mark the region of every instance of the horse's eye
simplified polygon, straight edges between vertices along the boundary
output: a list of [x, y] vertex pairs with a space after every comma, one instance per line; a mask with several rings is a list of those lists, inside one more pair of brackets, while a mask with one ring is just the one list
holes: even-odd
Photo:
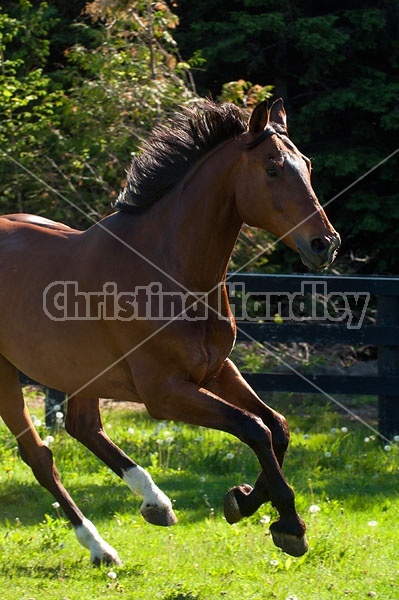
[[269, 168], [265, 170], [267, 171], [266, 172], [269, 178], [274, 178], [278, 177], [278, 172], [276, 168]]

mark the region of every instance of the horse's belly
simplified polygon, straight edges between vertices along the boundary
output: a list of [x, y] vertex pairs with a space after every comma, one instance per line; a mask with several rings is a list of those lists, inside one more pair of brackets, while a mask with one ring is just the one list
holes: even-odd
[[34, 361], [31, 356], [24, 356], [20, 353], [16, 356], [6, 356], [17, 368], [35, 381], [47, 387], [63, 391], [69, 395], [91, 398], [96, 397], [127, 401], [140, 402], [132, 378], [126, 370], [124, 365], [112, 364], [116, 361], [111, 361], [107, 364], [102, 362], [90, 361], [90, 365], [83, 361], [80, 365], [71, 368], [69, 358], [61, 357], [57, 361], [49, 354], [44, 356], [38, 361]]
[[22, 372], [39, 383], [72, 394], [77, 394], [89, 397], [111, 398], [138, 402], [130, 370], [121, 352], [114, 348], [99, 324], [95, 327], [77, 322], [61, 323], [57, 324], [36, 315], [29, 315], [25, 319], [16, 311], [16, 319], [5, 319], [0, 310], [0, 353], [4, 356]]

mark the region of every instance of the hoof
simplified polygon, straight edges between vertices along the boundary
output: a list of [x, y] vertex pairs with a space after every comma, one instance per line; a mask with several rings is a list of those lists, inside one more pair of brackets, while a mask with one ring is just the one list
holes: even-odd
[[224, 504], [223, 502], [225, 518], [229, 524], [233, 524], [241, 520], [245, 515], [242, 514], [240, 509], [239, 504], [238, 498], [243, 495], [248, 495], [252, 491], [252, 487], [247, 484], [242, 484], [244, 485], [232, 488], [224, 495]]
[[152, 524], [162, 526], [171, 526], [177, 523], [178, 520], [172, 508], [173, 507], [163, 507], [152, 505], [147, 505], [141, 508], [141, 513], [146, 521]]
[[114, 551], [112, 552], [105, 552], [99, 556], [100, 555], [94, 556], [91, 560], [92, 564], [95, 566], [107, 565], [107, 566], [111, 565], [122, 566], [122, 562], [119, 558], [118, 554]]
[[273, 540], [274, 544], [288, 554], [295, 557], [299, 557], [305, 554], [308, 550], [308, 545], [305, 533], [300, 537], [277, 530], [276, 523], [271, 525], [270, 530]]

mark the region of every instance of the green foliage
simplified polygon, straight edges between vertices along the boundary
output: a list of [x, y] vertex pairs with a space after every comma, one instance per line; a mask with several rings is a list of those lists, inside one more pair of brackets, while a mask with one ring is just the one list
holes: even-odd
[[[23, 163], [26, 168], [39, 172], [44, 165], [43, 154], [51, 151], [56, 141], [55, 130], [59, 124], [59, 116], [57, 112], [63, 101], [63, 93], [51, 85], [50, 79], [43, 74], [43, 66], [49, 53], [48, 37], [57, 21], [50, 16], [46, 4], [42, 3], [37, 11], [31, 11], [29, 1], [20, 2], [21, 20], [10, 17], [0, 11], [0, 148]], [[1, 151], [0, 160], [0, 193], [3, 197], [0, 201], [0, 205], [13, 206], [13, 212], [23, 210], [23, 197], [32, 195], [32, 177], [13, 163]]]
[[273, 86], [265, 86], [253, 85], [250, 81], [240, 80], [226, 83], [223, 85], [222, 92], [219, 98], [220, 102], [231, 102], [239, 106], [253, 108], [256, 104], [272, 97]]
[[146, 2], [124, 3], [99, 0], [87, 4], [85, 13], [74, 23], [75, 43], [63, 49], [62, 68], [49, 62], [50, 41], [56, 33], [63, 9], [43, 2], [34, 5], [27, 0], [20, 0], [10, 13], [0, 12], [1, 56], [0, 91], [0, 206], [1, 212], [32, 212], [67, 222], [71, 225], [86, 227], [109, 211], [120, 189], [132, 154], [154, 124], [177, 105], [193, 97], [185, 81], [189, 67], [180, 62], [172, 35], [177, 19], [163, 1], [153, 5]]

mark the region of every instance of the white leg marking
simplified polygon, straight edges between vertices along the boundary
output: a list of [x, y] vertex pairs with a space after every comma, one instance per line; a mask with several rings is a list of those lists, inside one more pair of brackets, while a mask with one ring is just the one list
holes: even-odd
[[123, 471], [123, 479], [132, 491], [143, 497], [143, 502], [140, 509], [142, 514], [146, 520], [152, 523], [162, 525], [171, 525], [177, 522], [176, 516], [174, 514], [171, 501], [156, 485], [147, 471], [138, 465]]
[[95, 526], [90, 520], [84, 518], [82, 524], [79, 526], [75, 527], [75, 533], [77, 538], [81, 545], [90, 550], [91, 556], [91, 561], [95, 564], [99, 564], [102, 562], [109, 564], [113, 563], [118, 565], [122, 564], [115, 549], [103, 540]]

